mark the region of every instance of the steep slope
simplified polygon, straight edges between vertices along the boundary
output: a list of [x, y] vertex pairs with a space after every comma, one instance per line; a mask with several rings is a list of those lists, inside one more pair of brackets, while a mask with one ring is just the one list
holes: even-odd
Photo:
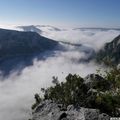
[[0, 29], [0, 58], [3, 58], [7, 56], [7, 57], [10, 56], [22, 55], [26, 55], [38, 52], [44, 52], [44, 51], [53, 49], [58, 44], [57, 42], [47, 38], [41, 36], [37, 33], [33, 32], [23, 32], [11, 30]]
[[115, 64], [119, 64], [120, 62], [120, 35], [116, 37], [113, 41], [106, 44], [105, 44], [104, 48], [100, 50], [97, 54], [96, 58], [98, 62], [102, 62], [107, 63], [109, 62]]

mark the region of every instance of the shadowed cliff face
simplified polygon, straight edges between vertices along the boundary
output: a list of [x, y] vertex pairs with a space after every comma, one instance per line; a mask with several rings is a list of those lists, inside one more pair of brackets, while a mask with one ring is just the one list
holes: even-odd
[[109, 62], [115, 64], [119, 64], [120, 62], [120, 35], [118, 36], [114, 39], [112, 40], [114, 41], [105, 44], [104, 48], [99, 51], [97, 55], [97, 60], [98, 62], [102, 62], [109, 63]]
[[62, 59], [68, 63], [80, 64], [84, 63], [84, 64], [89, 62], [90, 60], [94, 58], [95, 54], [95, 50], [90, 47], [85, 46], [81, 45], [77, 46], [79, 45], [72, 44], [72, 45], [68, 43], [62, 43], [60, 42], [56, 47], [50, 50], [48, 50], [41, 52], [37, 52], [26, 55], [19, 55], [9, 56], [4, 58], [0, 60], [0, 69], [2, 73], [0, 74], [4, 76], [4, 77], [14, 72], [18, 72], [18, 74], [21, 74], [21, 71], [26, 67], [34, 65], [34, 60], [37, 59], [37, 61], [45, 61], [49, 59], [49, 58], [53, 58], [57, 60], [54, 60], [55, 65], [56, 63], [58, 58]]
[[16, 71], [20, 74], [21, 72], [25, 67], [33, 65], [33, 62], [35, 58], [39, 60], [44, 60], [49, 57], [56, 56], [56, 54], [64, 54], [63, 56], [66, 58], [70, 59], [72, 62], [77, 63], [87, 62], [91, 60], [94, 57], [95, 53], [94, 49], [90, 47], [82, 45], [83, 44], [73, 44], [66, 42], [58, 42], [47, 38], [42, 36], [37, 33], [33, 32], [23, 32], [10, 30], [0, 29], [0, 65], [1, 75], [6, 76], [15, 71]]
[[47, 38], [43, 37], [38, 34], [34, 32], [24, 32], [9, 30], [0, 29], [0, 58], [3, 58], [7, 56], [23, 55], [27, 55], [35, 52], [44, 52], [44, 51], [53, 49], [58, 43], [57, 42]]
[[[37, 33], [33, 32], [23, 32], [11, 30], [0, 29], [0, 70], [2, 71], [3, 75], [6, 75], [10, 73], [12, 71], [10, 70], [15, 70], [19, 69], [19, 71], [26, 66], [31, 65], [32, 65], [33, 58], [37, 56], [40, 54], [49, 50], [53, 50], [58, 44], [59, 43], [55, 41], [41, 36]], [[38, 59], [39, 58], [42, 57], [39, 55]]]

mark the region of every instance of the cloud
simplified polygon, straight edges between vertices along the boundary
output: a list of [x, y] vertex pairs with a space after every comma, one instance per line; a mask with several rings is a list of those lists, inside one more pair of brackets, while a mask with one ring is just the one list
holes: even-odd
[[100, 29], [96, 30], [89, 29], [83, 30], [81, 29], [77, 30], [69, 29], [65, 31], [56, 32], [46, 31], [42, 33], [42, 35], [58, 41], [62, 41], [74, 43], [87, 45], [93, 48], [97, 51], [98, 50], [107, 42], [109, 42], [113, 40], [116, 36], [120, 34], [120, 31], [118, 30], [109, 30], [109, 29], [104, 31], [98, 30]]
[[63, 82], [64, 79], [69, 73], [78, 74], [83, 77], [84, 77], [88, 74], [96, 72], [96, 69], [101, 66], [97, 66], [94, 62], [85, 63], [78, 61], [82, 58], [87, 58], [89, 54], [86, 51], [87, 48], [89, 52], [90, 53], [93, 49], [97, 50], [101, 47], [102, 47], [104, 43], [110, 41], [119, 34], [119, 31], [110, 30], [106, 31], [89, 31], [91, 30], [81, 31], [70, 30], [68, 31], [64, 31], [54, 32], [46, 31], [45, 36], [52, 38], [59, 41], [64, 41], [72, 43], [80, 44], [84, 44], [84, 45], [80, 47], [81, 46], [66, 45], [61, 43], [62, 49], [63, 50], [58, 50], [54, 51], [54, 56], [49, 56], [47, 59], [43, 60], [34, 59], [33, 61], [33, 65], [28, 67], [25, 67], [22, 71], [18, 76], [17, 72], [13, 72], [8, 78], [0, 78], [1, 79], [0, 84], [0, 120], [25, 120], [29, 118], [31, 113], [31, 106], [34, 102], [34, 95], [37, 91], [39, 94], [41, 86], [42, 87], [46, 87], [51, 85], [52, 77], [53, 76], [58, 76], [59, 80]]
[[[33, 97], [36, 92], [40, 92], [40, 88], [42, 87], [46, 87], [50, 85], [51, 85], [52, 77], [53, 76], [58, 76], [60, 81], [64, 80], [64, 79], [68, 73], [76, 73], [81, 75], [84, 76], [89, 73], [94, 72], [95, 72], [96, 68], [92, 63], [86, 64], [78, 63], [74, 62], [73, 58], [74, 59], [77, 60], [85, 55], [82, 53], [74, 52], [66, 51], [68, 52], [64, 52], [56, 53], [56, 56], [52, 57], [49, 58], [44, 61], [40, 61], [34, 60], [34, 62], [33, 66], [27, 67], [22, 71], [21, 75], [17, 76], [16, 75], [15, 73], [11, 74], [11, 76], [3, 81], [0, 82], [0, 106], [1, 104], [0, 111], [0, 119], [11, 120], [23, 120], [28, 119], [29, 113], [30, 113], [30, 109], [34, 99], [33, 98]], [[86, 68], [86, 67], [88, 67], [87, 71]]]

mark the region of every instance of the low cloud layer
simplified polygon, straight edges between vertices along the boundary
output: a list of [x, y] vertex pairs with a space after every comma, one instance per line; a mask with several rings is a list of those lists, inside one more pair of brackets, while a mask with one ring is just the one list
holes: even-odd
[[44, 36], [55, 39], [55, 40], [62, 41], [79, 44], [85, 44], [83, 45], [87, 47], [81, 48], [69, 45], [65, 45], [61, 44], [61, 46], [66, 50], [62, 50], [54, 51], [54, 56], [50, 56], [45, 60], [40, 60], [34, 59], [33, 61], [33, 65], [25, 68], [22, 71], [20, 75], [19, 74], [18, 76], [16, 72], [11, 73], [11, 75], [7, 78], [1, 78], [0, 85], [0, 120], [26, 120], [30, 117], [31, 111], [31, 106], [34, 101], [34, 95], [36, 92], [40, 92], [40, 88], [43, 87], [51, 86], [52, 76], [58, 76], [59, 80], [62, 82], [68, 73], [75, 73], [80, 75], [80, 76], [84, 77], [88, 74], [96, 72], [96, 69], [100, 67], [93, 62], [85, 63], [78, 61], [82, 58], [87, 58], [89, 54], [85, 53], [84, 49], [88, 49], [88, 47], [97, 50], [105, 44], [103, 43], [110, 41], [119, 34], [119, 31], [112, 30], [104, 31], [89, 31], [91, 30], [82, 31], [76, 30], [78, 31], [72, 30], [68, 30], [70, 31], [66, 31], [52, 32], [48, 31], [44, 32]]
[[77, 30], [69, 29], [65, 31], [54, 32], [47, 30], [45, 32], [43, 28], [43, 32], [44, 31], [42, 35], [43, 35], [52, 39], [59, 41], [61, 41], [80, 44], [84, 44], [94, 48], [96, 51], [100, 49], [106, 42], [109, 42], [113, 40], [116, 36], [120, 34], [120, 31], [114, 30], [105, 30], [103, 31], [99, 29], [95, 30], [97, 29], [93, 30], [95, 29], [85, 29], [87, 30], [79, 29]]

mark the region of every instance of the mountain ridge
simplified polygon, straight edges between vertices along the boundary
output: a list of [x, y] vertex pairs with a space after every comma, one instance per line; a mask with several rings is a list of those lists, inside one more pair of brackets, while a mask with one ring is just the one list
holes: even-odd
[[119, 35], [110, 42], [105, 44], [105, 46], [99, 51], [98, 52], [96, 55], [96, 58], [97, 62], [101, 62], [99, 63], [104, 62], [106, 64], [110, 63], [115, 64], [119, 64], [120, 62], [120, 35]]
[[12, 30], [0, 29], [0, 56], [1, 58], [7, 56], [11, 56], [25, 54], [25, 55], [30, 54], [37, 52], [42, 52], [47, 50], [51, 50], [57, 46], [58, 42], [55, 41], [48, 38], [46, 38], [42, 36], [41, 37], [38, 33], [34, 32], [27, 32]]

